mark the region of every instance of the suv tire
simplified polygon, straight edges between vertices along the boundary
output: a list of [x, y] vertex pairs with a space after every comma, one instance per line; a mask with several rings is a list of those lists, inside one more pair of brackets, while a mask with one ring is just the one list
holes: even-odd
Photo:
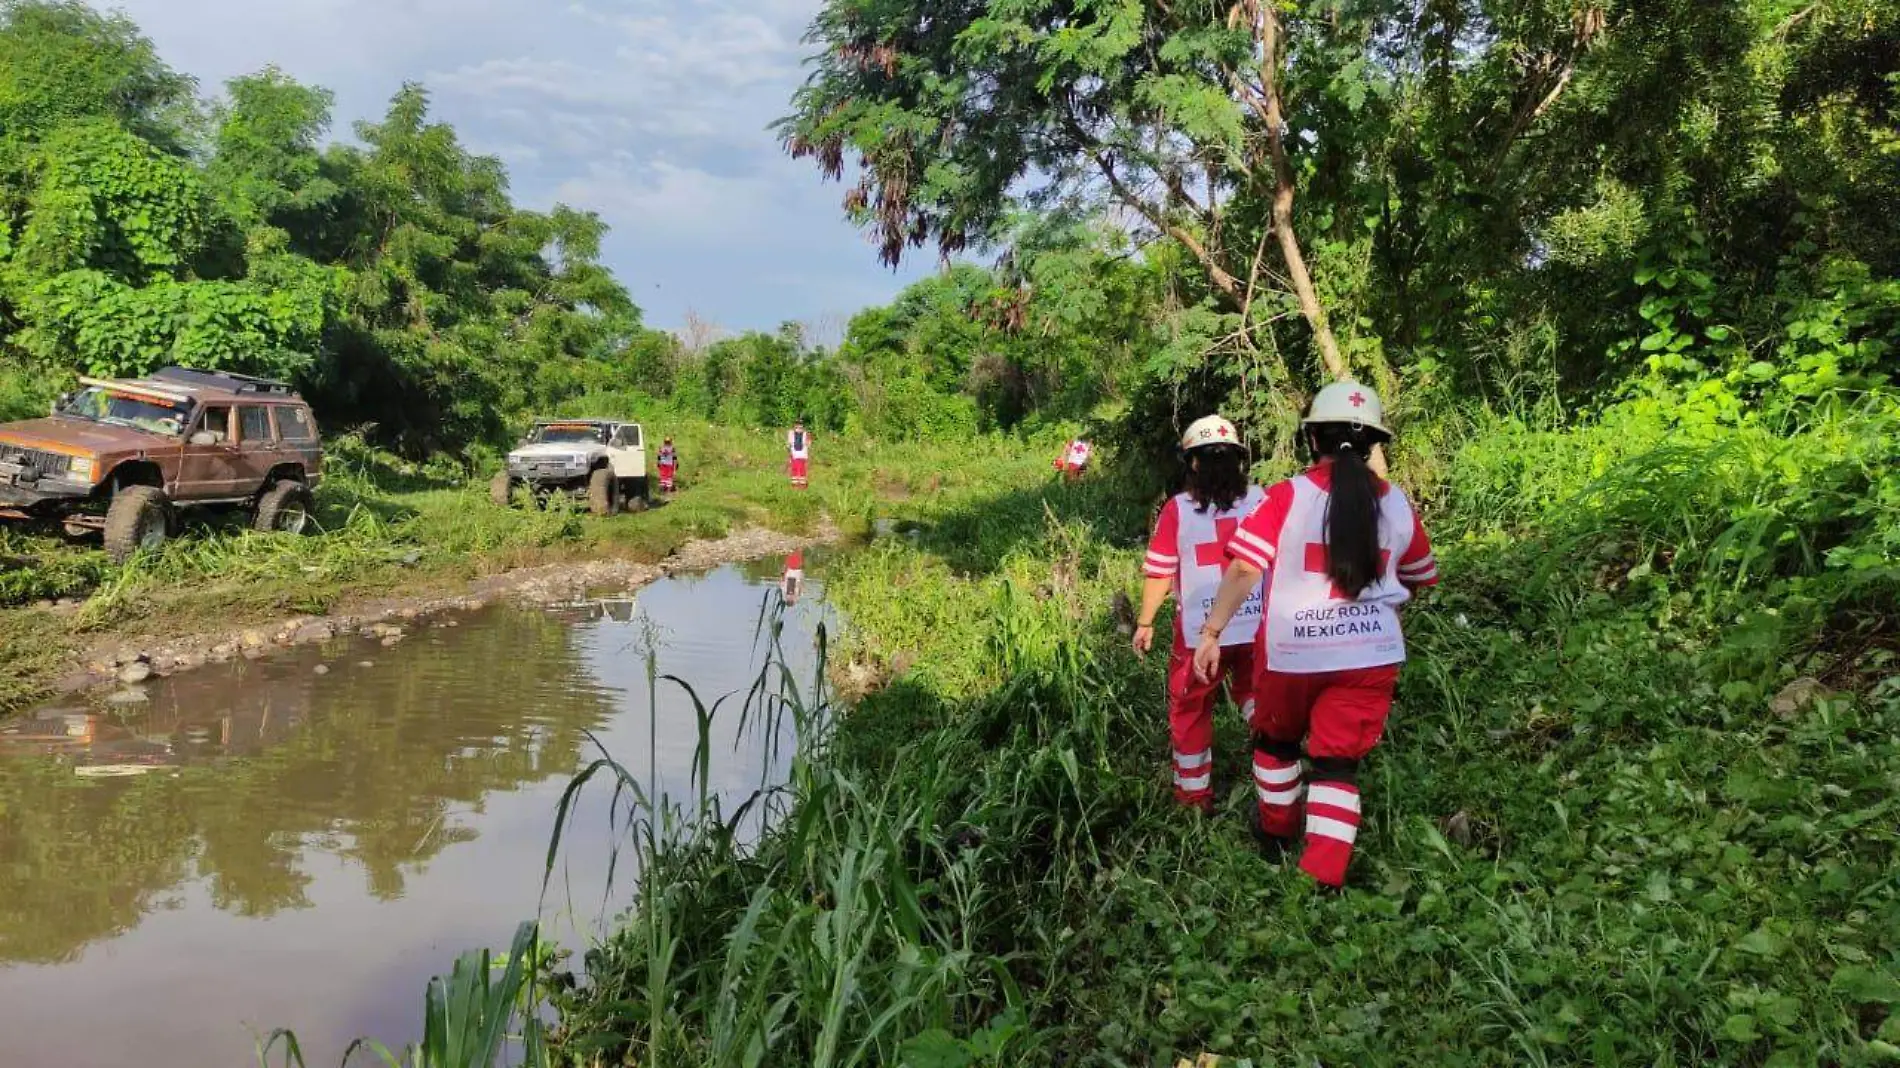
[[644, 478], [625, 479], [621, 493], [623, 506], [627, 511], [637, 513], [646, 511], [651, 504], [648, 488], [648, 480]]
[[516, 486], [516, 482], [507, 471], [503, 470], [492, 479], [490, 485], [491, 502], [497, 506], [505, 508], [512, 507]]
[[308, 532], [313, 526], [314, 501], [307, 487], [301, 482], [283, 481], [275, 484], [264, 493], [256, 507], [253, 525], [259, 532], [281, 532], [299, 534]]
[[590, 512], [597, 516], [608, 516], [614, 514], [618, 507], [617, 482], [610, 467], [603, 466], [594, 470], [589, 476], [588, 485], [588, 500]]
[[108, 509], [104, 529], [104, 543], [107, 554], [114, 563], [122, 564], [142, 549], [154, 550], [162, 546], [170, 532], [171, 511], [169, 500], [161, 488], [144, 485], [123, 486], [115, 492]]

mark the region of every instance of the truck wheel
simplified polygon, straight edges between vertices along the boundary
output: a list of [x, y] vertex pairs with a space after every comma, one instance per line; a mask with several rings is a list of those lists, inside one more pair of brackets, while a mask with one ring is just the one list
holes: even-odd
[[646, 511], [650, 504], [650, 498], [648, 490], [648, 480], [644, 478], [631, 478], [623, 481], [621, 491], [623, 505], [627, 511], [638, 513]]
[[610, 468], [602, 467], [592, 472], [588, 481], [588, 499], [590, 512], [597, 516], [610, 516], [617, 510], [617, 482]]
[[308, 489], [301, 482], [283, 481], [277, 483], [264, 493], [256, 507], [253, 523], [254, 529], [263, 532], [279, 532], [302, 534], [313, 529], [314, 501]]
[[141, 550], [155, 550], [162, 546], [169, 534], [170, 520], [170, 505], [162, 489], [153, 486], [134, 485], [123, 487], [116, 491], [108, 508], [104, 530], [104, 543], [108, 556], [113, 562], [122, 564]]
[[491, 501], [497, 506], [505, 508], [512, 507], [516, 483], [506, 470], [498, 473], [491, 482], [490, 489]]

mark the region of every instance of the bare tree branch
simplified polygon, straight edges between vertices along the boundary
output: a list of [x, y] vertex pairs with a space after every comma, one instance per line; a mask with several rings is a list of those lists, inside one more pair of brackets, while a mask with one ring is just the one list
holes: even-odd
[[1186, 228], [1169, 220], [1126, 186], [1116, 173], [1111, 162], [1095, 147], [1084, 149], [1102, 174], [1117, 198], [1140, 214], [1151, 224], [1178, 242], [1200, 261], [1213, 283], [1223, 292], [1236, 300], [1240, 299], [1241, 289], [1237, 279], [1218, 263], [1204, 242]]

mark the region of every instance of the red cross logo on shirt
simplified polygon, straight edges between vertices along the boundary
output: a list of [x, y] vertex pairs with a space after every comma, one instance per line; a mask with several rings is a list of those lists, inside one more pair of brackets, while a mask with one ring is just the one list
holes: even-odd
[[1348, 397], [1348, 402], [1356, 408], [1364, 405], [1366, 401], [1366, 397], [1360, 392], [1356, 391]]
[[1194, 547], [1197, 564], [1203, 567], [1219, 566], [1225, 571], [1228, 560], [1224, 551], [1225, 547], [1239, 526], [1239, 520], [1231, 517], [1215, 520], [1216, 536], [1214, 541], [1198, 544]]
[[[1307, 573], [1324, 575], [1328, 573], [1329, 555], [1327, 547], [1323, 542], [1311, 542], [1306, 545], [1304, 556], [1304, 568]], [[1378, 574], [1374, 581], [1384, 576], [1391, 551], [1382, 548], [1379, 553]], [[1348, 600], [1352, 599], [1334, 583], [1331, 588], [1331, 597], [1336, 600]]]

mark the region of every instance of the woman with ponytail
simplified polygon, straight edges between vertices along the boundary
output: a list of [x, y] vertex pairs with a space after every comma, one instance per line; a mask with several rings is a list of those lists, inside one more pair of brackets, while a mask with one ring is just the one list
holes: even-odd
[[[1324, 886], [1343, 886], [1360, 820], [1358, 770], [1384, 730], [1405, 648], [1397, 611], [1417, 590], [1437, 584], [1439, 574], [1428, 537], [1405, 493], [1378, 476], [1370, 465], [1377, 447], [1390, 440], [1376, 393], [1348, 380], [1320, 390], [1302, 426], [1314, 463], [1302, 474], [1274, 485], [1228, 543], [1229, 568], [1198, 639], [1194, 668], [1205, 677], [1220, 666], [1220, 630], [1246, 603], [1249, 590], [1267, 574], [1265, 616], [1256, 648], [1259, 671], [1254, 689], [1254, 774], [1258, 799], [1258, 830], [1267, 845], [1284, 847], [1304, 828], [1302, 868]], [[1302, 772], [1302, 743], [1312, 771]]]

